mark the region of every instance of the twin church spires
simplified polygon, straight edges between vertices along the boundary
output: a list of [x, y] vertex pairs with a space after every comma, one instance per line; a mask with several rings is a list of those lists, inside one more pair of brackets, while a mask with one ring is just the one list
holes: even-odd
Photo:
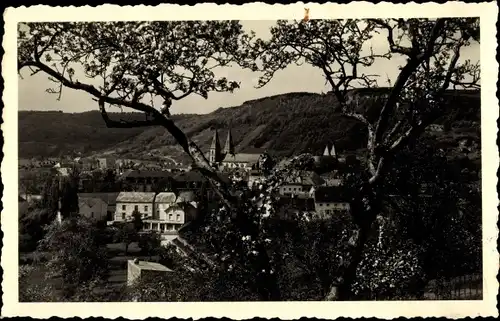
[[335, 145], [334, 147], [333, 143], [330, 151], [327, 144], [327, 146], [326, 146], [324, 151], [323, 156], [331, 156], [336, 157]]
[[217, 163], [223, 160], [227, 154], [235, 155], [235, 151], [234, 144], [232, 138], [231, 129], [229, 129], [223, 152], [221, 149], [219, 137], [217, 129], [216, 128], [214, 134], [212, 142], [209, 153], [209, 162], [213, 164], [213, 163]]

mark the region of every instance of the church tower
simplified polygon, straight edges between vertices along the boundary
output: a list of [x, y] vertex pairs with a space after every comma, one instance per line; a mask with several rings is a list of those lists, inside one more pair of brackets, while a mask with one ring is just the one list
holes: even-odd
[[224, 151], [224, 155], [229, 155], [227, 154], [234, 155], [235, 151], [235, 150], [232, 138], [231, 129], [231, 127], [228, 132], [227, 137], [225, 144]]
[[323, 155], [324, 156], [330, 156], [330, 154], [329, 150], [328, 145], [326, 145]]
[[330, 156], [334, 157], [336, 158], [337, 156], [334, 144], [332, 144], [332, 147], [330, 152]]
[[212, 142], [209, 153], [209, 162], [213, 164], [219, 162], [221, 158], [221, 153], [219, 139], [219, 138], [217, 130], [216, 128], [215, 130]]

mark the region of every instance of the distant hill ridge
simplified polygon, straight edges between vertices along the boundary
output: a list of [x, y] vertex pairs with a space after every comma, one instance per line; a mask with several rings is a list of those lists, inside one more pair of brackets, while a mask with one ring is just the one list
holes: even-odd
[[[321, 94], [302, 92], [295, 92], [250, 100], [237, 107], [220, 108], [211, 113], [202, 115], [192, 114], [181, 114], [173, 116], [177, 124], [205, 151], [209, 148], [214, 129], [218, 129], [222, 140], [225, 140], [229, 126], [231, 126], [234, 141], [239, 151], [257, 148], [262, 148], [283, 156], [303, 152], [322, 153], [325, 145], [334, 143], [339, 151], [354, 151], [364, 147], [366, 138], [363, 127], [358, 123], [335, 112], [336, 100], [331, 93]], [[108, 151], [112, 151], [123, 157], [141, 157], [150, 152], [182, 159], [183, 155], [168, 132], [160, 127], [125, 129], [111, 129], [106, 127], [98, 111], [79, 113], [69, 113], [41, 111], [19, 111], [19, 157], [42, 156], [46, 157], [78, 152], [85, 154]], [[456, 107], [452, 113], [447, 113], [438, 122], [456, 123], [465, 121], [480, 122], [480, 92], [465, 91], [447, 92], [448, 105]], [[369, 97], [366, 108], [368, 113], [380, 104], [370, 104], [371, 99], [383, 93], [387, 93], [390, 88], [355, 90], [357, 94]], [[144, 119], [144, 115], [139, 113], [110, 113], [110, 117], [126, 119]]]

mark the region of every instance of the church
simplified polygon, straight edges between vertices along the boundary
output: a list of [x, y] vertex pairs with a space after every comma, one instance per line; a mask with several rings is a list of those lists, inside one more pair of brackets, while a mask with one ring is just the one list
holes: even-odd
[[259, 169], [260, 167], [261, 154], [251, 153], [236, 153], [232, 137], [231, 129], [229, 129], [223, 150], [221, 146], [218, 132], [216, 128], [215, 130], [208, 156], [209, 161], [212, 165], [217, 167], [222, 170], [241, 169], [248, 171], [254, 169]]

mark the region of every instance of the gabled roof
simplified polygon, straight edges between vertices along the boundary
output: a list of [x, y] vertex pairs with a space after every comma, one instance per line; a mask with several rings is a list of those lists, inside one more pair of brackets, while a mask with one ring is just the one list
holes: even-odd
[[116, 205], [116, 200], [119, 194], [118, 192], [112, 192], [108, 193], [78, 193], [78, 198], [81, 199], [85, 198], [86, 199], [90, 198], [90, 199], [94, 198], [98, 198], [102, 200], [109, 205]]
[[78, 203], [79, 201], [79, 207], [83, 206], [81, 205], [86, 205], [91, 208], [103, 203], [106, 204], [102, 199], [98, 198], [79, 198]]
[[212, 141], [211, 148], [211, 149], [215, 149], [219, 150], [220, 146], [220, 143], [217, 129], [215, 129]]
[[249, 163], [253, 164], [258, 163], [259, 160], [261, 155], [259, 154], [258, 154], [236, 153], [238, 154], [228, 154], [224, 157], [223, 162], [236, 163]]
[[117, 203], [121, 202], [132, 203], [151, 203], [153, 202], [155, 197], [155, 193], [153, 192], [120, 192], [116, 200]]
[[164, 192], [157, 194], [155, 200], [156, 203], [173, 203], [175, 202], [177, 197], [176, 197], [175, 193], [171, 192]]
[[314, 198], [316, 202], [346, 202], [350, 201], [345, 197], [345, 194], [343, 188], [338, 186], [321, 186], [317, 188], [316, 189], [314, 193]]

